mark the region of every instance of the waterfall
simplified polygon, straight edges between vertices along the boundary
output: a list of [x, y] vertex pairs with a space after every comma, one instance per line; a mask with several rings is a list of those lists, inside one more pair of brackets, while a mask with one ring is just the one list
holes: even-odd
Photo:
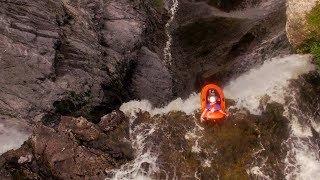
[[[307, 55], [288, 55], [290, 56], [279, 57], [268, 60], [262, 65], [252, 69], [248, 72], [241, 75], [229, 83], [224, 89], [226, 98], [232, 99], [236, 102], [235, 106], [229, 108], [241, 109], [243, 108], [248, 110], [253, 114], [260, 115], [261, 111], [259, 108], [261, 99], [266, 95], [271, 96], [270, 101], [281, 103], [286, 110], [283, 115], [289, 119], [291, 132], [289, 139], [283, 144], [290, 148], [284, 162], [286, 167], [283, 171], [287, 179], [307, 177], [318, 175], [320, 167], [320, 164], [317, 159], [319, 155], [317, 153], [318, 150], [311, 141], [312, 134], [310, 130], [312, 123], [318, 125], [311, 119], [311, 125], [307, 124], [303, 125], [297, 123], [297, 118], [301, 119], [301, 116], [305, 116], [302, 112], [298, 113], [291, 108], [296, 108], [296, 100], [292, 97], [292, 104], [286, 104], [284, 98], [288, 96], [295, 96], [292, 91], [296, 91], [289, 87], [291, 79], [297, 79], [300, 75], [308, 72], [314, 70], [314, 66], [311, 62], [311, 56]], [[136, 157], [134, 161], [122, 167], [116, 174], [117, 179], [128, 179], [141, 177], [146, 178], [151, 174], [164, 170], [157, 166], [158, 154], [153, 150], [157, 149], [153, 138], [162, 128], [161, 124], [145, 124], [133, 125], [135, 120], [139, 116], [138, 112], [147, 112], [153, 117], [160, 116], [179, 111], [183, 112], [187, 115], [193, 115], [197, 113], [200, 108], [200, 98], [198, 93], [192, 93], [186, 100], [178, 98], [162, 108], [155, 108], [146, 100], [135, 100], [123, 104], [119, 109], [131, 118], [131, 140], [136, 151]], [[202, 147], [197, 143], [202, 137], [203, 130], [201, 126], [197, 125], [196, 117], [194, 115], [195, 125], [194, 129], [189, 129], [184, 138], [191, 141], [195, 141], [191, 151], [194, 153], [198, 153], [202, 151]], [[266, 179], [270, 178], [262, 172], [264, 164], [253, 167], [248, 167], [248, 173]], [[148, 172], [144, 172], [143, 168], [141, 168], [144, 163], [149, 164], [150, 167]], [[203, 167], [207, 167], [210, 161], [210, 156], [209, 159], [203, 162]], [[301, 126], [307, 127], [301, 130]]]
[[166, 43], [166, 45], [164, 49], [164, 54], [165, 62], [171, 65], [172, 61], [171, 47], [172, 43], [172, 37], [170, 28], [173, 21], [175, 17], [176, 11], [177, 13], [179, 3], [178, 0], [173, 0], [173, 4], [171, 6], [169, 10], [170, 16], [170, 18], [165, 27], [165, 31], [168, 39]]

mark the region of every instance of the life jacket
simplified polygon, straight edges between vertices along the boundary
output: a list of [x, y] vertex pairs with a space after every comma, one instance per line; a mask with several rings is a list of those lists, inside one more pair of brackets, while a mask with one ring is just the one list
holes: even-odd
[[218, 103], [216, 103], [212, 105], [209, 103], [208, 103], [206, 108], [208, 111], [212, 111], [213, 108], [215, 110], [213, 112], [221, 110], [221, 105]]
[[[223, 92], [221, 88], [214, 84], [208, 84], [204, 86], [201, 91], [201, 112], [203, 112], [206, 110], [210, 109], [211, 105], [207, 108], [209, 102], [208, 101], [208, 96], [210, 96], [209, 91], [209, 90], [213, 89], [214, 90], [217, 97], [218, 97], [217, 102], [220, 107], [215, 105], [215, 111], [209, 111], [205, 114], [205, 118], [208, 120], [221, 120], [225, 118], [225, 114], [219, 111], [220, 108], [220, 110], [225, 111], [226, 109], [225, 99], [224, 96]], [[218, 110], [216, 110], [217, 108]]]

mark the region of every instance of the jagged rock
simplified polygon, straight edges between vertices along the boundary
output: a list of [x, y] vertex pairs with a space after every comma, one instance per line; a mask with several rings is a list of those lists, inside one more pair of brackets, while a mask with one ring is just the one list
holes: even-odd
[[300, 45], [306, 40], [308, 39], [311, 32], [310, 26], [309, 28], [308, 26], [307, 19], [307, 15], [315, 6], [319, 0], [298, 0], [300, 1], [292, 0], [287, 0], [287, 19], [286, 30], [288, 38], [291, 44], [296, 47]]
[[166, 67], [164, 63], [162, 63], [159, 57], [156, 53], [151, 52], [147, 47], [143, 47], [139, 53], [138, 58], [139, 56], [139, 61], [137, 61], [136, 67], [133, 74], [132, 82], [133, 86], [133, 90], [137, 97], [141, 99], [146, 99], [150, 100], [153, 104], [158, 106], [163, 105], [171, 99], [172, 99], [172, 80], [171, 75], [169, 71]]
[[[30, 139], [23, 144], [18, 150], [12, 150], [4, 154], [0, 158], [0, 177], [5, 177], [37, 179], [48, 178], [53, 179], [57, 178], [62, 179], [81, 179], [85, 178], [96, 179], [102, 179], [106, 177], [104, 170], [116, 168], [132, 159], [132, 150], [129, 143], [119, 137], [115, 138], [102, 132], [99, 127], [83, 118], [63, 117], [57, 129], [55, 129], [41, 125], [37, 125]], [[113, 133], [117, 129], [113, 129], [108, 133]], [[124, 121], [122, 123], [129, 123]]]
[[101, 120], [98, 125], [103, 131], [107, 133], [108, 132], [112, 131], [117, 128], [124, 122], [128, 120], [127, 118], [122, 111], [114, 111], [102, 117]]
[[78, 139], [85, 141], [93, 141], [98, 139], [100, 135], [100, 132], [97, 126], [94, 124], [81, 117], [80, 118], [66, 117], [62, 117], [62, 119], [58, 127], [58, 130], [61, 131], [71, 131], [76, 137]]
[[162, 53], [164, 42], [149, 43], [149, 40], [156, 36], [165, 37], [164, 32], [165, 21], [167, 16], [164, 10], [158, 7], [154, 7], [153, 1], [138, 1], [122, 0], [102, 1], [96, 0], [76, 2], [72, 1], [52, 1], [48, 0], [42, 1], [38, 0], [32, 1], [22, 0], [17, 2], [5, 1], [0, 1], [0, 49], [1, 53], [0, 72], [0, 116], [8, 116], [18, 119], [35, 120], [39, 121], [47, 112], [55, 113], [54, 102], [68, 101], [71, 93], [81, 96], [87, 94], [85, 103], [74, 102], [66, 104], [77, 108], [63, 107], [65, 109], [70, 109], [70, 112], [66, 111], [61, 115], [84, 115], [96, 120], [101, 114], [110, 112], [131, 97], [132, 91], [127, 84], [131, 82], [132, 72], [131, 61], [138, 61], [137, 54], [142, 46], [147, 46], [157, 53]]
[[104, 137], [104, 136], [97, 141], [95, 142], [90, 142], [90, 146], [97, 147], [104, 151], [109, 153], [112, 157], [119, 160], [124, 159], [129, 159], [129, 160], [134, 157], [132, 157], [133, 152], [132, 148], [127, 146], [128, 141], [129, 137], [129, 119], [125, 116], [123, 112], [119, 111], [113, 111], [113, 112], [106, 115], [102, 117], [100, 123], [99, 122], [99, 127], [107, 134], [108, 138]]

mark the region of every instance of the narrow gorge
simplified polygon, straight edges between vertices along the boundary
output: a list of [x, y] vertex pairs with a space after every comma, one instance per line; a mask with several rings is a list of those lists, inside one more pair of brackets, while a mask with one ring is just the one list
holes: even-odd
[[[0, 2], [0, 121], [0, 179], [289, 179], [317, 179], [320, 175], [320, 75], [319, 52], [320, 3], [316, 0], [305, 1], [279, 0], [243, 0], [239, 1], [199, 0], [67, 0], [59, 1], [43, 0], [5, 0]], [[221, 123], [200, 122], [200, 92], [203, 85], [211, 82], [223, 87], [230, 115]]]

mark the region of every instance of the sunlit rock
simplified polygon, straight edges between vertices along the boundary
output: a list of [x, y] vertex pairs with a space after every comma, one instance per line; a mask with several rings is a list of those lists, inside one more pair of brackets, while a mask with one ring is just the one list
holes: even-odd
[[319, 1], [317, 0], [287, 0], [287, 19], [286, 30], [288, 38], [291, 44], [296, 47], [302, 44], [309, 36], [311, 32], [310, 28], [307, 24], [307, 15]]

